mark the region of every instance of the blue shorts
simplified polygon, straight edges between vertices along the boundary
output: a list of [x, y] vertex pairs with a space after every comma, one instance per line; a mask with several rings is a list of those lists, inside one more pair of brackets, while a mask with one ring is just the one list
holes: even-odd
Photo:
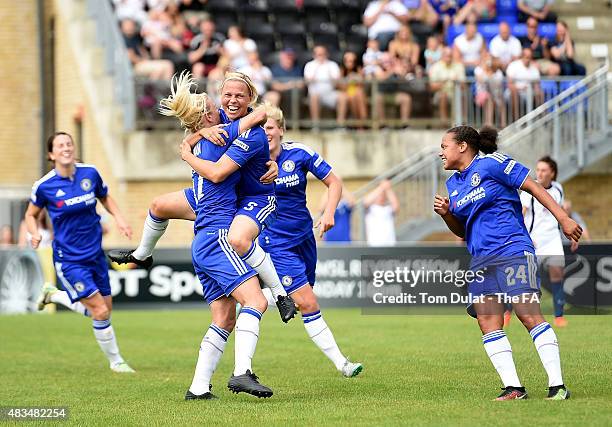
[[199, 230], [192, 244], [192, 260], [195, 271], [203, 287], [203, 296], [209, 304], [224, 296], [229, 296], [237, 287], [250, 278], [257, 274], [252, 268], [242, 261], [238, 254], [233, 250], [227, 239], [228, 230], [211, 228]]
[[471, 298], [484, 295], [504, 294], [510, 297], [528, 293], [540, 292], [540, 280], [535, 253], [525, 251], [521, 254], [499, 257], [482, 267], [483, 273], [482, 281], [478, 277], [467, 286]]
[[239, 198], [237, 215], [245, 215], [252, 219], [258, 226], [260, 233], [265, 227], [269, 227], [276, 218], [276, 200], [275, 196], [263, 195], [261, 196], [250, 196]]
[[316, 241], [312, 232], [311, 235], [299, 244], [289, 249], [270, 249], [269, 252], [280, 279], [287, 293], [290, 294], [307, 284], [314, 286], [315, 280], [316, 264], [317, 260]]
[[196, 202], [193, 187], [188, 187], [190, 188], [185, 188], [183, 191], [186, 199], [191, 208], [194, 212], [195, 214], [196, 210]]
[[108, 264], [105, 256], [103, 253], [91, 261], [83, 261], [75, 262], [54, 260], [54, 263], [58, 279], [64, 289], [73, 303], [81, 299], [89, 297], [99, 292], [103, 296], [107, 296], [111, 295], [111, 291], [108, 270]]

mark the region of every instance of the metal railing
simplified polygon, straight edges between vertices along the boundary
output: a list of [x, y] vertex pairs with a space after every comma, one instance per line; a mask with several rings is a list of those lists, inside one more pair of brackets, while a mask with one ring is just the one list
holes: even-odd
[[97, 41], [104, 51], [104, 59], [105, 71], [113, 78], [114, 100], [121, 108], [123, 116], [124, 130], [128, 131], [135, 128], [136, 116], [136, 102], [133, 70], [117, 20], [109, 0], [86, 0], [87, 15], [95, 22]]
[[[559, 167], [558, 180], [562, 182], [579, 173], [582, 168], [612, 152], [612, 128], [609, 123], [608, 100], [608, 64], [581, 80], [509, 125], [499, 133], [499, 151], [503, 152], [529, 167], [533, 167], [537, 159], [545, 155], [550, 155], [557, 160]], [[438, 147], [430, 147], [410, 157], [392, 169], [373, 180], [356, 192], [357, 203], [353, 219], [354, 241], [366, 241], [364, 221], [366, 210], [363, 203], [364, 196], [378, 186], [382, 180], [389, 179], [400, 202], [400, 209], [395, 219], [398, 241], [418, 241], [432, 232], [444, 230], [444, 224], [432, 210], [433, 196], [437, 193], [446, 194], [445, 180], [451, 174], [443, 170], [438, 154]]]

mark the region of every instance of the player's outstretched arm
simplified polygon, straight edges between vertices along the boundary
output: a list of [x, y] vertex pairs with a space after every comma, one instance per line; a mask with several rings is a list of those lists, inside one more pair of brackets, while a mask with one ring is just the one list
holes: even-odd
[[37, 249], [42, 239], [38, 228], [38, 224], [37, 220], [38, 216], [43, 209], [39, 207], [30, 202], [26, 211], [24, 219], [27, 231], [31, 237], [31, 245], [33, 249]]
[[244, 117], [240, 119], [237, 130], [237, 134], [232, 134], [232, 128], [227, 124], [223, 124], [212, 126], [208, 128], [204, 128], [193, 134], [188, 135], [183, 141], [188, 143], [193, 148], [197, 142], [203, 138], [219, 146], [223, 146], [237, 138], [237, 136], [252, 128], [261, 124], [266, 120], [267, 116], [264, 106], [260, 106]]
[[449, 199], [436, 194], [434, 200], [434, 212], [435, 212], [442, 217], [450, 231], [454, 233], [457, 237], [464, 238], [465, 236], [465, 229], [462, 223], [449, 211], [450, 201]]
[[521, 187], [521, 189], [527, 192], [537, 199], [544, 207], [550, 211], [557, 220], [567, 238], [573, 241], [578, 241], [582, 234], [582, 228], [575, 221], [571, 219], [563, 209], [550, 195], [541, 185], [529, 177], [527, 177]]
[[100, 201], [104, 207], [114, 218], [118, 228], [121, 234], [129, 239], [132, 237], [132, 232], [131, 228], [127, 222], [124, 218], [116, 202], [109, 194], [104, 197], [100, 198]]
[[223, 155], [217, 162], [201, 159], [193, 154], [191, 148], [187, 142], [182, 142], [180, 148], [181, 158], [190, 165], [193, 170], [201, 176], [214, 183], [219, 183], [225, 180], [231, 174], [239, 169], [239, 165], [232, 160], [227, 155]]
[[342, 179], [336, 175], [332, 171], [321, 181], [328, 187], [327, 202], [321, 216], [318, 220], [314, 227], [319, 229], [319, 238], [321, 236], [335, 225], [334, 215], [342, 195]]

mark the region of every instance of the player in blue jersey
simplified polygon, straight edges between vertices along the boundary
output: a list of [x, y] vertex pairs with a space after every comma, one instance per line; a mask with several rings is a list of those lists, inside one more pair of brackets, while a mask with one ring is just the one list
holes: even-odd
[[101, 247], [102, 233], [100, 218], [96, 211], [97, 199], [115, 219], [121, 233], [130, 239], [132, 232], [113, 198], [108, 193], [108, 189], [94, 166], [75, 162], [75, 147], [72, 137], [64, 132], [57, 132], [50, 136], [47, 142], [49, 159], [54, 162], [54, 168], [34, 184], [29, 204], [24, 218], [33, 248], [37, 248], [41, 240], [37, 222], [38, 216], [44, 208], [49, 214], [54, 228], [53, 257], [55, 269], [64, 291], [59, 290], [50, 285], [45, 285], [39, 301], [39, 310], [49, 303], [61, 304], [74, 311], [92, 318], [94, 335], [100, 347], [108, 359], [112, 370], [121, 373], [135, 372], [120, 355], [114, 331], [110, 321], [112, 306], [112, 300], [106, 259]]
[[278, 206], [277, 219], [260, 234], [259, 240], [264, 250], [270, 253], [287, 293], [292, 297], [300, 310], [306, 331], [317, 347], [329, 358], [336, 368], [346, 377], [357, 376], [364, 367], [359, 363], [352, 363], [343, 355], [323, 317], [313, 290], [317, 257], [315, 237], [313, 233], [313, 222], [306, 205], [307, 174], [311, 173], [328, 187], [328, 196], [326, 205], [315, 226], [321, 236], [335, 225], [334, 215], [342, 194], [342, 184], [340, 179], [334, 174], [330, 165], [317, 153], [301, 143], [282, 143], [285, 126], [283, 114], [278, 107], [268, 106], [267, 111], [268, 119], [264, 127], [270, 147], [270, 157], [280, 165], [275, 189]]
[[[262, 292], [254, 270], [244, 262], [231, 246], [228, 238], [229, 230], [239, 208], [238, 185], [241, 179], [241, 171], [236, 170], [220, 182], [214, 182], [200, 175], [196, 171], [192, 173], [196, 215], [194, 228], [195, 236], [192, 246], [192, 259], [195, 271], [203, 287], [203, 294], [211, 309], [212, 322], [202, 340], [193, 381], [185, 396], [185, 400], [214, 399], [210, 389], [210, 381], [224, 350], [229, 335], [235, 327], [235, 367], [227, 387], [235, 393], [244, 392], [260, 397], [270, 397], [273, 390], [259, 383], [252, 370], [251, 363], [259, 337], [259, 322], [267, 307], [267, 301]], [[211, 99], [204, 93], [192, 93], [191, 88], [196, 83], [186, 74], [173, 81], [172, 94], [162, 102], [167, 115], [174, 116], [180, 120], [183, 127], [193, 132], [200, 126], [208, 126], [219, 122], [219, 113]], [[201, 140], [195, 146], [190, 156], [202, 160], [215, 162], [225, 155], [226, 148]], [[236, 300], [243, 306], [237, 318], [235, 308]], [[228, 126], [233, 133], [240, 126], [238, 121]]]
[[495, 400], [523, 399], [528, 396], [517, 375], [510, 343], [503, 330], [504, 302], [510, 297], [517, 316], [529, 332], [549, 379], [548, 399], [559, 400], [570, 398], [563, 381], [557, 339], [554, 331], [542, 316], [539, 303], [540, 287], [533, 244], [524, 223], [518, 189], [528, 192], [554, 215], [566, 236], [576, 242], [580, 238], [582, 230], [551, 197], [543, 187], [530, 178], [528, 169], [508, 156], [497, 152], [497, 130], [485, 127], [479, 132], [468, 126], [458, 126], [449, 130], [442, 139], [440, 156], [445, 169], [457, 171], [446, 181], [449, 197], [435, 196], [434, 211], [440, 215], [453, 233], [465, 239], [469, 251], [472, 256], [471, 269], [482, 271], [467, 287], [473, 303], [467, 310], [478, 319], [485, 349], [504, 385], [503, 393]]
[[[284, 322], [288, 322], [296, 313], [294, 301], [287, 294], [281, 283], [271, 257], [258, 244], [257, 237], [265, 227], [269, 226], [276, 216], [276, 203], [273, 184], [264, 184], [259, 179], [266, 171], [266, 164], [270, 159], [268, 141], [262, 127], [256, 126], [237, 136], [229, 132], [224, 132], [225, 140], [228, 144], [222, 157], [215, 162], [197, 158], [191, 152], [190, 144], [185, 142], [182, 148], [183, 159], [200, 175], [215, 183], [221, 182], [233, 173], [240, 170], [239, 201], [238, 211], [228, 233], [228, 240], [233, 248], [247, 264], [254, 268], [267, 287], [269, 287]], [[224, 122], [228, 124], [245, 116], [258, 99], [257, 91], [249, 76], [238, 72], [229, 72], [220, 87], [222, 108], [221, 116]]]

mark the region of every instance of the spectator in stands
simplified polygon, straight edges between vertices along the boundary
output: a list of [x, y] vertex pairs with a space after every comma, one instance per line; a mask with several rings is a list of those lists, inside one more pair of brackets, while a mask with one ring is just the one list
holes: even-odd
[[4, 248], [9, 247], [15, 244], [15, 241], [13, 231], [11, 226], [7, 224], [4, 224], [0, 229], [0, 248]]
[[216, 32], [216, 27], [214, 22], [209, 16], [200, 21], [199, 26], [199, 34], [195, 35], [191, 41], [188, 56], [189, 63], [192, 65], [192, 73], [195, 78], [200, 78], [207, 77], [211, 70], [215, 68], [222, 53], [222, 48], [225, 38], [221, 33]]
[[518, 17], [520, 22], [526, 22], [531, 16], [539, 21], [550, 22], [557, 22], [557, 17], [555, 13], [550, 10], [555, 0], [519, 0], [517, 5], [519, 13]]
[[432, 65], [441, 60], [442, 54], [442, 47], [439, 38], [435, 36], [430, 36], [427, 40], [426, 48], [424, 52], [424, 57], [426, 66], [426, 70], [428, 73]]
[[[324, 234], [323, 239], [329, 243], [351, 243], [351, 220], [352, 210], [355, 204], [355, 198], [347, 188], [343, 185], [342, 190], [342, 197], [336, 209], [334, 216], [334, 226]], [[321, 216], [322, 215], [327, 204], [328, 196], [327, 188], [322, 196], [319, 211]]]
[[145, 0], [113, 0], [113, 4], [116, 16], [119, 21], [123, 21], [127, 19], [131, 20], [135, 22], [141, 26], [148, 19], [148, 15], [145, 11]]
[[499, 66], [487, 51], [482, 56], [481, 62], [474, 72], [476, 80], [476, 86], [475, 103], [485, 111], [485, 124], [493, 126], [494, 120], [495, 106], [499, 109], [501, 120], [501, 126], [505, 128], [505, 104], [503, 101], [503, 85], [504, 75]]
[[337, 109], [337, 121], [339, 126], [344, 126], [344, 121], [346, 117], [346, 103], [344, 100], [345, 94], [337, 90], [336, 86], [340, 77], [340, 70], [339, 65], [328, 59], [328, 53], [326, 47], [321, 45], [316, 45], [313, 50], [313, 60], [306, 64], [304, 70], [304, 77], [308, 90], [310, 114], [315, 129], [318, 128], [318, 124], [320, 119], [320, 108], [321, 104], [332, 109]]
[[174, 72], [174, 66], [172, 62], [167, 60], [151, 60], [146, 49], [142, 44], [142, 40], [136, 29], [136, 23], [130, 19], [124, 19], [120, 24], [122, 33], [127, 50], [128, 56], [133, 66], [135, 75], [144, 76], [150, 79], [157, 80], [169, 80]]
[[455, 38], [453, 45], [455, 58], [459, 58], [465, 68], [466, 75], [473, 76], [474, 69], [480, 62], [482, 53], [486, 48], [482, 34], [478, 33], [476, 23], [470, 22], [465, 27], [464, 33]]
[[207, 83], [206, 88], [207, 93], [215, 103], [217, 105], [221, 105], [220, 87], [225, 75], [230, 69], [230, 64], [228, 56], [222, 55], [219, 59], [217, 65], [209, 74], [206, 83]]
[[[588, 243], [592, 242], [586, 223], [580, 214], [573, 210], [571, 201], [566, 198], [563, 204], [563, 208], [566, 212], [570, 218], [577, 222], [581, 227], [583, 231], [581, 238], [581, 241]], [[562, 238], [566, 242], [568, 240], [562, 232]]]
[[364, 25], [368, 28], [368, 37], [371, 39], [377, 39], [380, 45], [380, 49], [383, 51], [387, 50], [388, 43], [392, 40], [395, 34], [399, 29], [401, 24], [408, 22], [408, 9], [403, 5], [401, 0], [377, 0], [370, 2], [365, 10], [363, 20]]
[[366, 77], [370, 77], [375, 75], [380, 69], [380, 62], [382, 58], [383, 52], [379, 48], [379, 44], [378, 40], [374, 39], [369, 39], [367, 43], [367, 48], [365, 52], [362, 57], [363, 67], [364, 65], [363, 72]]
[[464, 65], [459, 61], [454, 59], [455, 56], [450, 47], [444, 47], [442, 53], [442, 59], [438, 62], [432, 65], [429, 72], [430, 85], [430, 89], [434, 94], [434, 103], [439, 103], [439, 109], [440, 119], [446, 121], [449, 117], [449, 103], [453, 101], [455, 90], [455, 85], [460, 84], [465, 80], [466, 74]]
[[507, 22], [501, 22], [499, 26], [499, 34], [492, 39], [489, 45], [489, 51], [493, 59], [502, 71], [505, 71], [509, 63], [517, 59], [521, 56], [522, 48], [520, 41], [514, 36], [511, 33], [510, 27]]
[[467, 3], [456, 13], [454, 20], [454, 25], [459, 25], [465, 22], [469, 22], [469, 18], [472, 14], [476, 19], [479, 23], [483, 21], [488, 22], [492, 21], [496, 15], [496, 0], [467, 0]]
[[170, 53], [181, 54], [184, 49], [181, 41], [172, 37], [171, 30], [172, 21], [170, 16], [163, 11], [155, 9], [150, 9], [147, 21], [142, 25], [141, 32], [144, 39], [144, 44], [150, 51], [153, 59], [161, 59], [165, 53], [167, 57]]
[[364, 78], [361, 66], [359, 64], [357, 54], [351, 51], [346, 51], [343, 56], [343, 61], [341, 67], [341, 75], [342, 81], [339, 85], [339, 89], [345, 94], [341, 101], [348, 103], [348, 108], [353, 116], [357, 118], [360, 122], [360, 127], [367, 118], [367, 102], [363, 84]]
[[454, 17], [457, 12], [458, 6], [458, 0], [429, 0], [438, 15], [439, 19], [442, 23], [443, 27], [443, 32], [445, 33], [447, 28], [449, 27], [452, 22]]
[[551, 60], [551, 55], [549, 47], [549, 43], [547, 39], [543, 38], [538, 35], [538, 20], [530, 16], [526, 22], [527, 32], [526, 36], [519, 39], [521, 42], [523, 48], [529, 48], [532, 50], [534, 60], [538, 66], [541, 74], [547, 76], [557, 76], [561, 74], [561, 69], [559, 65]]
[[418, 43], [414, 42], [410, 27], [406, 24], [402, 24], [395, 37], [389, 44], [389, 53], [397, 59], [404, 60], [408, 67], [408, 73], [414, 75], [418, 74], [422, 75], [422, 71], [419, 64], [420, 54], [420, 48]]
[[234, 25], [229, 27], [228, 32], [228, 39], [224, 42], [223, 46], [225, 54], [227, 55], [230, 62], [230, 67], [236, 70], [249, 65], [248, 54], [257, 50], [255, 42], [251, 39], [245, 37], [240, 27]]
[[400, 108], [400, 127], [408, 127], [411, 113], [412, 98], [409, 92], [409, 82], [407, 81], [409, 66], [406, 61], [393, 57], [389, 52], [384, 52], [381, 61], [379, 70], [374, 77], [379, 81], [378, 85], [378, 89], [381, 95], [378, 98], [376, 103], [377, 113], [379, 120], [385, 121], [385, 94], [393, 95], [394, 104]]
[[363, 203], [366, 210], [365, 220], [366, 236], [368, 245], [373, 246], [393, 246], [396, 242], [395, 225], [394, 218], [399, 210], [399, 202], [397, 197], [393, 190], [389, 180], [383, 180], [376, 189], [364, 197]]
[[553, 60], [561, 67], [561, 75], [568, 76], [582, 76], [586, 75], [586, 68], [582, 65], [574, 61], [575, 52], [574, 43], [571, 37], [567, 24], [563, 21], [558, 21], [556, 38], [551, 47], [551, 53]]
[[279, 53], [279, 62], [271, 67], [273, 79], [271, 85], [271, 90], [266, 93], [265, 100], [276, 106], [280, 106], [281, 98], [286, 95], [288, 96], [294, 88], [300, 89], [304, 87], [302, 79], [303, 75], [303, 69], [296, 61], [294, 49], [286, 48]]
[[[266, 93], [269, 86], [272, 80], [272, 74], [269, 68], [262, 63], [260, 59], [257, 51], [248, 53], [249, 65], [238, 70], [250, 77], [257, 90], [259, 97], [263, 97]], [[259, 98], [260, 102], [263, 98]]]
[[437, 13], [428, 0], [403, 0], [404, 5], [408, 11], [408, 22], [418, 22], [427, 25], [432, 31], [437, 25], [439, 17]]
[[509, 93], [511, 98], [511, 102], [514, 120], [520, 118], [520, 106], [519, 102], [525, 101], [531, 96], [535, 97], [536, 105], [543, 103], [543, 95], [540, 85], [540, 73], [538, 68], [533, 59], [533, 54], [530, 48], [523, 48], [521, 59], [514, 61], [507, 66], [506, 73]]

